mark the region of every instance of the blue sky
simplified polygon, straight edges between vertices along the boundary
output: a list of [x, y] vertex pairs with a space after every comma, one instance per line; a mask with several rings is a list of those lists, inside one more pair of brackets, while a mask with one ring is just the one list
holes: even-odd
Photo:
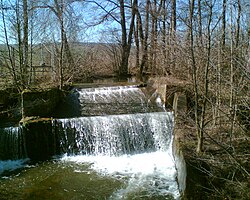
[[[114, 42], [119, 35], [120, 25], [110, 17], [109, 17], [101, 24], [93, 26], [100, 20], [100, 18], [103, 14], [102, 10], [92, 4], [91, 6], [87, 5], [83, 2], [76, 2], [70, 5], [74, 11], [73, 15], [68, 18], [72, 19], [68, 22], [68, 31], [69, 37], [75, 32], [77, 32], [77, 37], [79, 41], [84, 42]], [[60, 30], [54, 13], [46, 11], [45, 9], [41, 10], [36, 10], [37, 15], [42, 16], [42, 18], [35, 18], [37, 24], [33, 25], [39, 30], [37, 30], [34, 38], [38, 43], [42, 41], [55, 39], [60, 38]], [[244, 20], [243, 24], [247, 25], [248, 22], [250, 27], [250, 0], [241, 0], [245, 2], [243, 7], [242, 5], [243, 12], [248, 15]], [[5, 42], [3, 32], [1, 29], [0, 34], [0, 42], [3, 43]], [[106, 1], [98, 1], [104, 6], [112, 7], [114, 5], [107, 4]], [[187, 2], [187, 0], [177, 0], [180, 4], [178, 5], [183, 5], [184, 2]], [[1, 15], [0, 22], [0, 28], [3, 29], [2, 17]], [[6, 21], [10, 26], [10, 23], [6, 16]], [[45, 20], [46, 16], [49, 15], [49, 20]], [[9, 28], [8, 33], [11, 37], [11, 32]], [[7, 2], [11, 2], [13, 0], [6, 0]], [[73, 26], [74, 23], [79, 25], [77, 26]], [[177, 12], [181, 12], [178, 9]], [[37, 4], [39, 1], [36, 1]], [[15, 42], [13, 39], [13, 43]]]

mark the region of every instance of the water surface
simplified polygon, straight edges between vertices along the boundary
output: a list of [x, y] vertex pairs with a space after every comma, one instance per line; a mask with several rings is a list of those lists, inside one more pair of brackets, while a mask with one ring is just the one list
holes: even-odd
[[112, 200], [121, 199], [174, 199], [178, 198], [178, 190], [175, 178], [175, 172], [173, 159], [170, 152], [157, 152], [132, 155], [125, 155], [117, 157], [107, 156], [67, 156], [49, 161], [30, 165], [23, 166], [24, 168], [13, 173], [1, 177], [0, 182], [0, 199], [33, 199], [43, 199], [64, 200], [73, 199], [108, 199]]

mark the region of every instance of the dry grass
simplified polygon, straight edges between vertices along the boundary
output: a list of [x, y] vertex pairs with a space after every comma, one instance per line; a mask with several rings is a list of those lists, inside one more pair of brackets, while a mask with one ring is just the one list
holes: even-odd
[[187, 184], [192, 185], [187, 187], [186, 199], [240, 199], [238, 200], [246, 199], [250, 199], [250, 189], [249, 191], [250, 183], [250, 137], [240, 130], [238, 127], [235, 132], [232, 140], [230, 140], [229, 134], [229, 126], [223, 126], [212, 128], [206, 131], [204, 143], [204, 149], [203, 153], [198, 155], [195, 150], [196, 148], [196, 141], [195, 128], [188, 123], [184, 126], [177, 126], [182, 128], [180, 128], [178, 137], [182, 145], [184, 156], [187, 164], [188, 172]]

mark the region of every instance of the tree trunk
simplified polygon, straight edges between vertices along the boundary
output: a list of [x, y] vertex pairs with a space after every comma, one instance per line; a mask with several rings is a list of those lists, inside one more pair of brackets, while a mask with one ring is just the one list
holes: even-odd
[[140, 64], [140, 56], [139, 58], [140, 54], [140, 49], [139, 34], [139, 28], [140, 24], [138, 14], [138, 12], [135, 13], [137, 13], [136, 18], [136, 25], [134, 29], [134, 37], [136, 48], [136, 62], [135, 66], [137, 70]]
[[145, 19], [145, 34], [143, 46], [142, 49], [143, 47], [142, 59], [140, 69], [141, 75], [143, 72], [143, 71], [147, 72], [148, 70], [148, 45], [149, 29], [149, 14], [150, 0], [147, 0], [146, 4], [145, 13], [146, 11], [145, 16], [146, 14]]
[[176, 33], [176, 0], [171, 0], [171, 38], [170, 36], [171, 40], [170, 46], [171, 48], [171, 67], [174, 71], [175, 69], [176, 64], [175, 61], [175, 55], [176, 57], [175, 53]]
[[211, 28], [210, 28], [212, 20], [213, 15], [212, 8], [213, 10], [212, 2], [209, 6], [208, 4], [209, 10], [208, 20], [207, 29], [207, 41], [207, 50], [206, 48], [207, 53], [207, 57], [206, 64], [204, 72], [204, 79], [203, 94], [202, 109], [200, 121], [199, 132], [199, 137], [197, 149], [197, 153], [199, 153], [202, 151], [203, 147], [203, 138], [205, 126], [206, 107], [208, 98], [208, 91], [209, 83], [208, 76], [210, 63], [211, 57], [210, 59], [211, 53]]
[[19, 70], [20, 83], [19, 84], [21, 87], [22, 90], [24, 86], [23, 83], [24, 85], [23, 74], [24, 74], [23, 71], [24, 71], [23, 66], [23, 54], [24, 56], [23, 52], [22, 35], [21, 23], [20, 14], [19, 5], [19, 1], [17, 1], [16, 4], [16, 11], [15, 9], [16, 15], [16, 27], [18, 43], [18, 54]]
[[23, 84], [26, 85], [28, 84], [29, 75], [28, 74], [28, 57], [29, 53], [28, 50], [29, 46], [28, 41], [28, 27], [29, 29], [28, 20], [28, 7], [27, 0], [23, 0], [23, 32], [23, 64], [22, 63], [23, 67]]
[[157, 42], [157, 14], [158, 16], [157, 9], [157, 2], [158, 1], [154, 0], [153, 7], [153, 9], [151, 9], [151, 42], [150, 57], [149, 63], [150, 70], [149, 68], [151, 74], [155, 72], [156, 64], [156, 60]]
[[166, 0], [164, 0], [163, 3], [163, 13], [162, 30], [162, 41], [163, 45], [162, 43], [163, 48], [164, 66], [164, 74], [172, 75], [171, 74], [170, 65], [167, 58], [168, 58], [168, 53], [169, 55], [167, 48], [168, 48], [167, 45], [167, 16]]
[[[74, 67], [74, 60], [72, 55], [70, 49], [68, 41], [66, 32], [65, 31], [64, 22], [64, 18], [63, 18], [65, 6], [64, 4], [64, 0], [61, 0], [60, 5], [58, 1], [59, 0], [54, 0], [55, 8], [56, 9], [52, 8], [50, 9], [54, 12], [58, 19], [60, 24], [61, 38], [61, 43], [59, 57], [59, 71], [60, 83], [60, 87], [62, 87], [64, 83], [64, 75], [65, 61], [67, 62], [68, 66], [73, 67]], [[65, 57], [64, 55], [65, 53]]]
[[[241, 23], [240, 25], [241, 17], [241, 0], [237, 0], [238, 8], [237, 21], [236, 36], [235, 42], [236, 48], [239, 46], [240, 34]], [[250, 20], [249, 18], [248, 20]]]
[[201, 153], [203, 148], [203, 135], [201, 135], [200, 129], [200, 125], [198, 113], [198, 96], [199, 96], [198, 92], [197, 75], [197, 71], [195, 55], [194, 42], [193, 21], [194, 15], [194, 10], [195, 0], [190, 0], [189, 4], [189, 31], [190, 43], [191, 61], [192, 73], [193, 89], [195, 101], [195, 109], [194, 107], [195, 117], [196, 130], [197, 140], [197, 146], [196, 151], [197, 153]]
[[[214, 116], [214, 126], [216, 126], [216, 124], [219, 124], [220, 127], [221, 123], [221, 118], [220, 120], [221, 114], [221, 69], [222, 51], [222, 45], [220, 41], [216, 42], [218, 43], [217, 51], [218, 51], [217, 61], [216, 76], [216, 102]], [[217, 120], [218, 118], [218, 122]]]
[[230, 145], [232, 145], [232, 140], [234, 129], [234, 114], [235, 108], [234, 110], [235, 105], [234, 100], [235, 100], [234, 83], [234, 46], [233, 29], [233, 4], [232, 0], [231, 0], [230, 5], [230, 87], [231, 85], [230, 94], [230, 105], [229, 114], [229, 118], [231, 122], [230, 139]]
[[121, 47], [122, 45], [121, 54], [121, 62], [119, 71], [119, 75], [122, 76], [127, 76], [128, 74], [128, 61], [130, 53], [131, 46], [132, 40], [133, 31], [134, 27], [135, 16], [137, 3], [137, 0], [135, 0], [133, 1], [132, 10], [132, 14], [131, 18], [129, 32], [127, 37], [126, 23], [125, 8], [124, 0], [121, 0], [119, 1], [120, 5], [120, 15], [121, 21], [120, 21], [122, 32], [122, 41]]
[[[18, 88], [19, 88], [18, 84], [17, 75], [15, 69], [15, 59], [14, 59], [12, 54], [11, 47], [9, 44], [9, 40], [8, 35], [6, 24], [5, 17], [4, 9], [1, 9], [2, 13], [2, 18], [4, 33], [5, 41], [7, 46], [8, 54], [8, 58], [10, 62], [10, 69], [11, 73], [14, 83], [14, 85]], [[1, 7], [4, 7], [3, 2], [3, 0], [1, 0]]]
[[[144, 55], [144, 51], [145, 41], [144, 34], [142, 26], [142, 21], [140, 13], [138, 9], [138, 6], [136, 9], [137, 22], [138, 36], [138, 42], [140, 39], [141, 43], [141, 54]], [[142, 77], [145, 64], [142, 56], [141, 65], [139, 61], [139, 65], [136, 67], [139, 67], [139, 74], [138, 74], [141, 79]]]
[[55, 10], [53, 10], [56, 15], [57, 16], [60, 23], [60, 30], [61, 44], [59, 54], [59, 85], [60, 89], [62, 89], [64, 82], [64, 57], [65, 43], [66, 35], [64, 27], [64, 18], [63, 20], [64, 7], [63, 2], [65, 0], [61, 0], [61, 6], [58, 1], [59, 0], [54, 0], [55, 8]]
[[198, 0], [198, 33], [199, 43], [200, 49], [203, 45], [202, 34], [202, 23], [201, 8], [201, 0]]
[[225, 50], [226, 34], [226, 12], [227, 4], [227, 0], [223, 0], [223, 4], [222, 19], [222, 40], [221, 38], [222, 44], [222, 48], [223, 52]]
[[121, 48], [122, 46], [121, 52], [122, 50], [121, 54], [122, 56], [120, 65], [119, 70], [119, 75], [122, 76], [126, 76], [128, 73], [128, 63], [127, 46], [127, 33], [126, 26], [125, 9], [124, 0], [120, 0], [120, 9], [121, 25], [122, 33]]

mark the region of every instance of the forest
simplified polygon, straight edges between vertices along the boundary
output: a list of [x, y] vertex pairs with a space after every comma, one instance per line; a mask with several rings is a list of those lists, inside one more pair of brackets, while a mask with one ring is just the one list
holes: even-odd
[[183, 89], [189, 93], [192, 100], [192, 108], [182, 116], [182, 123], [185, 127], [185, 133], [182, 138], [185, 148], [192, 149], [190, 157], [208, 165], [210, 169], [200, 165], [199, 170], [208, 177], [204, 195], [214, 199], [250, 199], [250, 170], [249, 166], [250, 160], [250, 98], [250, 1], [244, 0], [95, 0], [1, 0], [0, 17], [0, 89], [13, 88], [20, 92], [32, 88], [44, 88], [58, 86], [61, 90], [64, 85], [76, 82], [85, 82], [95, 78], [114, 77], [135, 77], [139, 80], [143, 80], [147, 77], [166, 77], [170, 79], [188, 82]]

